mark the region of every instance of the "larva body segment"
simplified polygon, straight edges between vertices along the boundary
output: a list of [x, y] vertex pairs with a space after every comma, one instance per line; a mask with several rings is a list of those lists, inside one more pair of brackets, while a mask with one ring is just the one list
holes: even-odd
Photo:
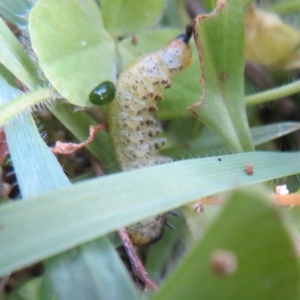
[[[162, 131], [159, 122], [155, 120], [155, 114], [157, 110], [157, 101], [162, 100], [163, 94], [163, 89], [171, 87], [171, 78], [177, 74], [182, 70], [189, 66], [191, 59], [191, 52], [188, 42], [192, 33], [190, 27], [187, 27], [187, 32], [177, 37], [169, 43], [164, 48], [143, 56], [129, 66], [121, 73], [116, 85], [116, 96], [114, 101], [110, 104], [109, 121], [109, 132], [111, 140], [115, 147], [117, 161], [122, 170], [129, 170], [166, 163], [172, 161], [171, 158], [159, 155], [158, 149], [164, 145], [167, 140], [156, 136]], [[129, 235], [134, 245], [138, 246], [150, 243], [156, 241], [163, 235], [164, 225], [167, 216], [163, 214], [148, 219], [126, 228]]]

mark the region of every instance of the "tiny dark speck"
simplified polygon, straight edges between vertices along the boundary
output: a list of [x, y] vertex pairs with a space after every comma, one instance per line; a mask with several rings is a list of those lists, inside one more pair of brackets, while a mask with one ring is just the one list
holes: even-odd
[[219, 76], [219, 80], [223, 83], [226, 83], [228, 80], [228, 73], [224, 71], [222, 72], [221, 72]]
[[138, 40], [136, 36], [134, 35], [133, 34], [132, 39], [131, 41], [133, 45], [137, 45]]

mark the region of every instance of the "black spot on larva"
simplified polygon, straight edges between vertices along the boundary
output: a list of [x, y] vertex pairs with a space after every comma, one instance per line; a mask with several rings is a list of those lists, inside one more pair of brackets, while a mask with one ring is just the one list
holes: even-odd
[[174, 69], [170, 69], [170, 73], [175, 74], [179, 72], [179, 71], [183, 69], [181, 68], [172, 68]]
[[148, 125], [151, 125], [155, 122], [153, 120], [149, 119], [147, 119], [145, 123]]
[[158, 109], [154, 106], [150, 106], [148, 109], [149, 112], [154, 112]]
[[149, 137], [153, 137], [154, 136], [154, 132], [153, 131], [149, 131], [148, 134]]
[[169, 84], [164, 87], [166, 89], [167, 89], [171, 87], [171, 84]]
[[140, 139], [140, 143], [143, 144], [144, 143], [144, 139]]
[[154, 100], [158, 101], [162, 100], [162, 96], [160, 95], [155, 95]]
[[160, 147], [156, 142], [154, 145], [155, 149], [159, 149]]
[[139, 131], [140, 129], [139, 125], [138, 127], [137, 125], [136, 130]]

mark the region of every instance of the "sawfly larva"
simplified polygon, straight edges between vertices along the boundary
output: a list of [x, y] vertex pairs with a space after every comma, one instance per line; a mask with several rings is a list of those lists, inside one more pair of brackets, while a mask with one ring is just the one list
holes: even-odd
[[[110, 105], [109, 118], [109, 132], [111, 140], [115, 147], [116, 158], [122, 171], [129, 170], [166, 163], [172, 161], [171, 158], [159, 155], [158, 150], [166, 143], [166, 139], [155, 137], [162, 131], [159, 123], [155, 118], [155, 113], [157, 110], [157, 101], [162, 100], [163, 94], [163, 89], [171, 87], [171, 78], [190, 65], [191, 59], [191, 50], [188, 43], [192, 35], [192, 26], [186, 26], [186, 33], [180, 35], [171, 41], [163, 48], [142, 56], [133, 63], [128, 66], [120, 75], [116, 84], [116, 97]], [[162, 237], [166, 220], [166, 213], [150, 218], [126, 228], [128, 234], [134, 245], [139, 246], [154, 242]]]

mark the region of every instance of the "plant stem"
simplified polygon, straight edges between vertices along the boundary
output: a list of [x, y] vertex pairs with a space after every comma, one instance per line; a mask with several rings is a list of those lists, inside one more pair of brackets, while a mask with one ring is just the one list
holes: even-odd
[[273, 5], [272, 9], [275, 13], [282, 14], [286, 14], [298, 11], [300, 10], [300, 3], [297, 1], [293, 1], [295, 2], [283, 3], [278, 3], [274, 5]]
[[260, 104], [271, 101], [288, 96], [294, 94], [295, 94], [300, 92], [300, 80], [297, 81], [280, 87], [275, 88], [259, 93], [245, 97], [245, 102], [247, 107], [248, 106]]

